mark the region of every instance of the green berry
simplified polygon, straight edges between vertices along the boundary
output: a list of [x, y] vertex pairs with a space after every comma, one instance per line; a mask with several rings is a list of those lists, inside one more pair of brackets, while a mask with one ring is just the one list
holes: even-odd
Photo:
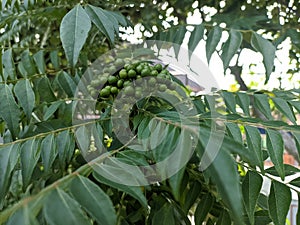
[[137, 77], [136, 76], [136, 71], [132, 69], [128, 71], [128, 77], [133, 78]]
[[151, 74], [150, 70], [147, 68], [143, 69], [141, 72], [141, 76], [144, 77], [152, 75]]
[[112, 87], [110, 90], [111, 93], [113, 94], [117, 94], [118, 92], [118, 88], [116, 87]]
[[122, 69], [121, 71], [120, 69], [119, 75], [121, 79], [126, 79], [127, 77], [127, 73], [126, 69]]
[[153, 67], [159, 72], [161, 72], [163, 68], [164, 67], [160, 64], [157, 64]]
[[164, 92], [167, 90], [167, 86], [164, 84], [160, 84], [158, 88], [159, 91]]
[[103, 97], [108, 97], [110, 94], [110, 90], [107, 88], [105, 88], [100, 91], [100, 96]]
[[135, 89], [131, 86], [127, 86], [126, 88], [125, 86], [124, 93], [129, 96], [136, 94], [135, 93]]
[[121, 79], [117, 81], [117, 86], [118, 88], [122, 88], [123, 86], [124, 81], [125, 80]]
[[118, 79], [117, 77], [111, 75], [111, 76], [108, 77], [108, 82], [109, 84], [113, 84], [117, 83]]

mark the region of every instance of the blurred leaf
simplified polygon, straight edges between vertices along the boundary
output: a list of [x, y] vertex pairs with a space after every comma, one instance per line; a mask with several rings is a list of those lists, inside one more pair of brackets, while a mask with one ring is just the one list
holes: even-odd
[[201, 192], [201, 184], [199, 182], [195, 181], [189, 186], [191, 186], [187, 194], [186, 195], [184, 206], [184, 211], [187, 213], [193, 204], [194, 204]]
[[68, 60], [71, 66], [74, 67], [77, 63], [80, 52], [87, 38], [89, 31], [91, 27], [91, 22], [88, 16], [79, 3], [70, 11], [65, 15], [61, 22], [60, 29], [60, 36], [65, 53]]
[[19, 123], [20, 117], [21, 115], [20, 110], [15, 100], [11, 90], [7, 84], [0, 84], [0, 115], [7, 124], [8, 128], [10, 131], [13, 137], [14, 137], [18, 134], [19, 130]]
[[269, 212], [266, 210], [258, 210], [260, 211], [256, 211], [255, 214], [255, 225], [263, 225], [270, 224], [272, 221], [269, 216]]
[[222, 47], [222, 51], [221, 58], [223, 62], [223, 65], [224, 71], [227, 69], [231, 60], [236, 53], [240, 46], [242, 42], [242, 35], [240, 31], [235, 30], [231, 29], [229, 32], [229, 36], [227, 40]]
[[259, 195], [262, 185], [263, 179], [258, 173], [250, 171], [248, 171], [243, 181], [242, 186], [244, 205], [250, 221], [250, 224], [252, 225], [256, 224], [253, 222], [255, 221], [254, 216], [256, 205]]
[[72, 225], [76, 224], [85, 225], [90, 225], [91, 223], [90, 222], [82, 210], [80, 205], [66, 193], [62, 190], [57, 188], [58, 189], [54, 189], [48, 196], [47, 199], [43, 208], [43, 212], [47, 222], [50, 225], [59, 225], [57, 224]]
[[286, 185], [274, 180], [272, 180], [270, 192], [268, 200], [269, 209], [269, 213], [271, 218], [274, 225], [285, 225], [287, 215], [290, 207], [291, 200], [291, 192], [289, 188]]
[[255, 50], [259, 52], [263, 55], [263, 61], [266, 71], [266, 79], [265, 83], [267, 83], [269, 79], [269, 77], [273, 70], [274, 65], [275, 53], [276, 49], [274, 45], [269, 41], [264, 38], [260, 35], [255, 32], [252, 33], [251, 44]]
[[112, 203], [110, 199], [102, 189], [95, 184], [86, 178], [81, 176], [77, 176], [72, 182], [70, 187], [72, 194], [81, 206], [96, 220], [98, 225], [115, 225], [117, 222], [117, 218], [115, 210]]
[[267, 129], [267, 149], [272, 162], [273, 162], [274, 166], [282, 180], [284, 180], [285, 174], [283, 160], [284, 145], [283, 140], [281, 134], [277, 131], [269, 129]]
[[222, 29], [218, 26], [214, 26], [212, 30], [209, 32], [206, 43], [206, 55], [207, 61], [209, 64], [212, 55], [216, 49], [217, 46], [221, 38], [222, 34]]
[[35, 104], [35, 95], [32, 88], [29, 80], [27, 79], [22, 79], [17, 82], [14, 88], [14, 91], [19, 103], [23, 109], [27, 118], [28, 121], [30, 121], [32, 111], [33, 111]]
[[36, 89], [39, 95], [40, 99], [40, 101], [51, 102], [56, 100], [56, 98], [54, 94], [54, 92], [52, 88], [48, 76], [47, 78], [46, 76], [41, 78], [36, 81], [37, 82]]

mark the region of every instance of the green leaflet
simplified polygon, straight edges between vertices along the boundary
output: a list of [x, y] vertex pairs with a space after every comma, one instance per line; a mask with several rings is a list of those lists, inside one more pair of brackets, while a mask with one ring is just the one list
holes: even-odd
[[215, 200], [213, 196], [209, 193], [207, 193], [207, 194], [203, 196], [197, 206], [195, 213], [195, 225], [202, 225], [202, 224], [205, 220], [207, 215], [211, 209], [213, 205]]
[[48, 195], [47, 199], [43, 208], [43, 213], [45, 217], [48, 224], [51, 225], [59, 225], [57, 224], [72, 225], [76, 224], [85, 225], [90, 225], [90, 221], [89, 220], [81, 209], [81, 208], [80, 204], [73, 199], [66, 193], [62, 190], [58, 188], [56, 189], [55, 189]]
[[20, 151], [21, 152], [20, 156], [21, 160], [21, 166], [22, 174], [23, 186], [24, 190], [30, 183], [33, 171], [40, 157], [39, 141], [35, 139], [30, 139], [22, 144]]
[[229, 36], [227, 40], [224, 44], [222, 48], [222, 51], [221, 58], [223, 62], [223, 65], [224, 71], [227, 69], [232, 58], [236, 53], [240, 46], [242, 42], [242, 35], [240, 31], [235, 30], [231, 29], [229, 32]]
[[258, 108], [260, 112], [264, 114], [264, 115], [268, 120], [272, 120], [273, 118], [271, 114], [271, 111], [268, 96], [265, 94], [254, 94], [254, 106]]
[[269, 196], [268, 200], [269, 212], [271, 218], [274, 225], [285, 225], [287, 215], [290, 207], [291, 199], [291, 192], [289, 188], [284, 184], [274, 180], [272, 180], [272, 182]]
[[112, 46], [114, 45], [115, 38], [114, 36], [115, 34], [113, 21], [108, 17], [108, 13], [112, 13], [110, 12], [105, 12], [102, 8], [93, 6], [91, 5], [86, 5], [85, 10], [91, 20], [103, 34], [107, 37], [109, 41]]
[[5, 197], [7, 191], [10, 185], [11, 178], [13, 174], [14, 169], [18, 161], [19, 157], [19, 144], [13, 144], [3, 147], [0, 144], [0, 206], [2, 201]]
[[260, 35], [255, 32], [252, 32], [251, 43], [255, 50], [259, 52], [263, 55], [263, 61], [266, 71], [266, 79], [265, 83], [267, 83], [269, 79], [269, 77], [273, 69], [274, 65], [275, 53], [276, 49], [274, 45], [269, 41], [265, 39]]
[[249, 219], [251, 225], [254, 225], [255, 223], [254, 212], [255, 214], [256, 205], [259, 195], [262, 185], [263, 180], [261, 176], [257, 173], [256, 172], [248, 171], [247, 174], [244, 179], [242, 185], [242, 189], [244, 204], [246, 211], [248, 215]]
[[19, 123], [20, 117], [21, 115], [20, 110], [15, 100], [11, 90], [7, 84], [0, 84], [0, 94], [1, 92], [0, 99], [0, 117], [2, 117], [7, 124], [8, 128], [10, 131], [13, 137], [16, 137], [19, 131]]
[[204, 26], [202, 24], [194, 26], [194, 30], [193, 30], [189, 39], [188, 45], [189, 53], [189, 58], [190, 58], [192, 54], [202, 38], [203, 38], [204, 32]]
[[52, 166], [53, 163], [57, 155], [57, 150], [55, 136], [52, 132], [52, 134], [46, 136], [43, 140], [41, 144], [41, 156], [44, 167], [44, 171], [47, 173], [51, 170]]
[[23, 109], [27, 118], [28, 121], [30, 121], [32, 111], [33, 111], [35, 104], [35, 95], [32, 88], [29, 80], [27, 79], [22, 79], [17, 82], [14, 88], [14, 91], [19, 103]]
[[35, 217], [32, 214], [28, 205], [26, 205], [24, 206], [18, 210], [11, 216], [7, 222], [7, 225], [37, 225], [39, 224]]
[[64, 16], [61, 22], [60, 29], [60, 36], [65, 53], [68, 60], [71, 66], [74, 67], [77, 63], [80, 52], [87, 38], [89, 31], [91, 27], [91, 23], [90, 19], [79, 3], [70, 11]]
[[72, 194], [81, 206], [96, 220], [99, 225], [115, 225], [117, 221], [117, 218], [115, 210], [111, 201], [107, 194], [98, 186], [87, 178], [80, 176], [78, 176], [72, 181], [70, 189]]
[[248, 147], [254, 157], [253, 157], [254, 159], [255, 165], [259, 166], [262, 171], [264, 171], [263, 158], [262, 146], [262, 142], [260, 133], [256, 127], [248, 126], [243, 127], [245, 128], [246, 138]]
[[209, 33], [207, 38], [206, 45], [206, 55], [207, 61], [209, 64], [212, 55], [216, 48], [221, 38], [222, 34], [222, 30], [219, 26], [215, 26]]
[[283, 140], [281, 134], [277, 131], [269, 129], [267, 129], [267, 147], [269, 155], [278, 173], [282, 180], [284, 180], [285, 176], [285, 174], [283, 160], [284, 145]]

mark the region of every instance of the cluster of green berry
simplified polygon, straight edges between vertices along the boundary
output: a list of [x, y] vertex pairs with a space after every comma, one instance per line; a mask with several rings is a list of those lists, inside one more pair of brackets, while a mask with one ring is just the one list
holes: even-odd
[[105, 67], [100, 75], [96, 76], [87, 87], [88, 90], [91, 96], [100, 98], [101, 99], [113, 98], [122, 90], [126, 96], [131, 97], [141, 98], [142, 92], [148, 89], [153, 90], [157, 90], [161, 92], [164, 92], [168, 90], [176, 90], [176, 84], [172, 82], [172, 78], [170, 72], [160, 64], [153, 65], [149, 62], [145, 61], [133, 62], [126, 63], [123, 59], [117, 59], [114, 63], [109, 66]]

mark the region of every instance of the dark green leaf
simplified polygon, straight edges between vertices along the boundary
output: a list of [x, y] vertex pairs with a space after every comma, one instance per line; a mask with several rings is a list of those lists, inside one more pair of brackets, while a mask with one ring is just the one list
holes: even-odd
[[110, 199], [102, 189], [88, 179], [81, 176], [77, 176], [72, 182], [70, 187], [72, 194], [81, 206], [85, 208], [88, 213], [93, 216], [99, 225], [115, 225], [117, 222], [116, 212]]
[[263, 62], [266, 69], [266, 79], [265, 84], [269, 79], [269, 77], [273, 69], [274, 65], [275, 53], [276, 49], [274, 45], [269, 41], [265, 39], [260, 35], [255, 32], [252, 32], [251, 44], [254, 48], [255, 49], [263, 55]]
[[23, 206], [23, 207], [16, 211], [9, 219], [7, 223], [7, 225], [37, 225], [39, 224], [33, 215], [28, 206]]
[[59, 161], [63, 169], [65, 166], [65, 164], [69, 163], [74, 152], [75, 142], [75, 141], [72, 135], [69, 130], [67, 130], [58, 134], [56, 138], [57, 148], [58, 155]]
[[3, 52], [2, 56], [3, 72], [4, 79], [6, 82], [7, 78], [15, 79], [15, 75], [16, 73], [14, 64], [13, 59], [12, 53], [12, 49], [11, 48]]
[[47, 222], [50, 225], [59, 225], [57, 224], [72, 225], [76, 224], [85, 225], [90, 225], [91, 223], [81, 209], [81, 206], [73, 199], [66, 193], [62, 190], [58, 189], [54, 189], [48, 196], [43, 209], [43, 212]]
[[231, 111], [232, 113], [236, 113], [236, 103], [235, 98], [232, 92], [222, 91], [222, 93], [221, 94], [225, 102], [227, 109]]
[[237, 103], [242, 109], [244, 113], [248, 116], [250, 116], [249, 105], [250, 107], [250, 99], [249, 95], [245, 94], [247, 93], [237, 92], [236, 95], [236, 99]]
[[46, 70], [45, 60], [44, 56], [44, 52], [45, 51], [41, 50], [39, 51], [33, 55], [33, 58], [37, 66], [38, 72], [42, 74], [44, 74]]
[[294, 114], [290, 106], [287, 102], [286, 100], [279, 98], [272, 98], [273, 101], [277, 109], [284, 115], [293, 123], [296, 124], [296, 119]]
[[250, 222], [251, 225], [254, 225], [255, 219], [254, 220], [254, 215], [256, 207], [256, 205], [259, 195], [262, 185], [263, 180], [261, 176], [257, 173], [256, 172], [248, 171], [247, 174], [244, 179], [242, 185], [243, 198], [246, 211], [248, 215]]
[[224, 209], [219, 217], [217, 222], [216, 225], [230, 225], [232, 224], [231, 221], [230, 217], [227, 211], [225, 210]]
[[40, 157], [40, 155], [39, 142], [34, 139], [31, 139], [27, 141], [21, 146], [21, 156], [20, 154], [21, 160], [22, 177], [23, 183], [23, 187], [25, 188], [29, 185], [32, 175], [34, 169]]
[[247, 143], [249, 149], [253, 155], [255, 160], [255, 165], [258, 165], [263, 172], [264, 170], [263, 159], [262, 146], [262, 142], [260, 133], [256, 127], [249, 126], [245, 126], [245, 130]]
[[7, 124], [8, 128], [14, 137], [18, 134], [19, 130], [19, 126], [20, 114], [21, 116], [20, 110], [15, 100], [11, 90], [6, 84], [0, 84], [0, 115]]
[[77, 86], [76, 84], [69, 74], [63, 71], [57, 75], [57, 80], [60, 87], [68, 96], [69, 97], [73, 97], [75, 93]]
[[285, 225], [287, 215], [290, 207], [291, 199], [291, 193], [290, 189], [286, 185], [274, 180], [272, 180], [271, 188], [268, 200], [269, 209], [269, 213], [271, 218], [274, 225]]
[[200, 194], [201, 190], [201, 184], [198, 182], [196, 181], [192, 183], [190, 188], [188, 192], [187, 193], [185, 200], [184, 207], [184, 211], [187, 213], [191, 207], [193, 205]]
[[270, 224], [272, 221], [269, 216], [269, 214], [267, 210], [258, 210], [260, 211], [255, 212], [255, 225], [263, 225]]
[[254, 94], [254, 106], [257, 107], [259, 111], [265, 115], [268, 120], [272, 120], [273, 119], [271, 114], [271, 110], [270, 108], [268, 96], [264, 94]]
[[[296, 174], [300, 172], [300, 170], [297, 168], [291, 165], [285, 164], [284, 165], [284, 172], [285, 176], [288, 176]], [[273, 166], [265, 170], [268, 173], [275, 176], [279, 176], [279, 175], [275, 167]]]
[[212, 55], [216, 48], [221, 38], [222, 34], [222, 29], [218, 26], [214, 26], [214, 28], [209, 32], [206, 43], [206, 55], [207, 61], [209, 64]]
[[60, 36], [65, 53], [68, 60], [72, 67], [76, 65], [80, 52], [87, 38], [89, 31], [91, 27], [91, 22], [88, 16], [82, 7], [78, 4], [70, 11], [66, 14], [62, 20], [60, 27]]
[[236, 123], [232, 123], [228, 122], [229, 123], [226, 123], [227, 130], [231, 138], [232, 138], [236, 141], [240, 143], [242, 143], [242, 136], [240, 128]]
[[124, 192], [130, 195], [136, 199], [141, 203], [141, 205], [147, 208], [147, 200], [144, 195], [140, 187], [136, 186], [131, 186], [125, 185], [121, 183], [113, 182], [113, 181], [108, 179], [105, 177], [100, 175], [100, 173], [96, 172], [93, 172], [93, 176], [100, 182]]
[[49, 80], [48, 77], [41, 77], [37, 82], [37, 89], [40, 99], [40, 101], [51, 102], [56, 100], [56, 98], [55, 96]]
[[111, 21], [104, 10], [98, 7], [97, 7], [90, 5], [86, 5], [85, 9], [92, 22], [95, 24], [100, 31], [102, 33], [108, 38], [109, 42], [113, 45], [115, 40], [114, 34], [115, 36], [113, 21]]
[[21, 55], [21, 61], [24, 68], [26, 72], [26, 74], [30, 76], [31, 75], [35, 75], [37, 73], [36, 68], [31, 55], [29, 54], [32, 54], [28, 51], [30, 50], [25, 50]]
[[17, 82], [14, 88], [14, 91], [19, 103], [23, 109], [28, 120], [29, 121], [31, 117], [31, 114], [33, 110], [35, 103], [35, 95], [32, 88], [29, 80], [27, 79], [22, 79]]
[[58, 101], [53, 103], [52, 103], [50, 107], [46, 110], [43, 116], [43, 120], [45, 121], [49, 119], [57, 110], [63, 102], [62, 101]]
[[194, 217], [195, 219], [195, 225], [202, 225], [202, 224], [205, 220], [214, 203], [215, 200], [213, 196], [209, 193], [207, 193], [207, 194], [203, 196], [197, 206]]
[[13, 171], [18, 161], [19, 155], [19, 144], [12, 144], [10, 145], [2, 147], [0, 144], [0, 205], [5, 196], [10, 184], [11, 179], [13, 174]]
[[283, 140], [281, 134], [277, 131], [269, 129], [267, 129], [267, 147], [269, 155], [278, 173], [282, 180], [284, 180], [285, 174], [283, 162], [283, 158], [284, 146]]
[[228, 67], [231, 60], [236, 53], [240, 46], [242, 41], [242, 35], [240, 31], [235, 30], [231, 29], [233, 30], [230, 30], [228, 39], [225, 43], [222, 48], [222, 51], [221, 58], [223, 62], [223, 67], [225, 71]]
[[172, 205], [166, 203], [161, 209], [156, 212], [155, 213], [152, 220], [152, 225], [157, 225], [176, 224], [175, 221], [173, 209]]
[[53, 163], [57, 155], [56, 141], [53, 133], [51, 134], [46, 136], [43, 140], [41, 144], [41, 154], [42, 160], [44, 167], [45, 172], [48, 173], [51, 169]]
[[190, 37], [189, 39], [188, 46], [189, 54], [189, 58], [190, 58], [192, 54], [202, 38], [203, 38], [204, 32], [204, 27], [201, 23], [200, 25], [196, 25], [194, 28], [193, 32], [192, 32]]

